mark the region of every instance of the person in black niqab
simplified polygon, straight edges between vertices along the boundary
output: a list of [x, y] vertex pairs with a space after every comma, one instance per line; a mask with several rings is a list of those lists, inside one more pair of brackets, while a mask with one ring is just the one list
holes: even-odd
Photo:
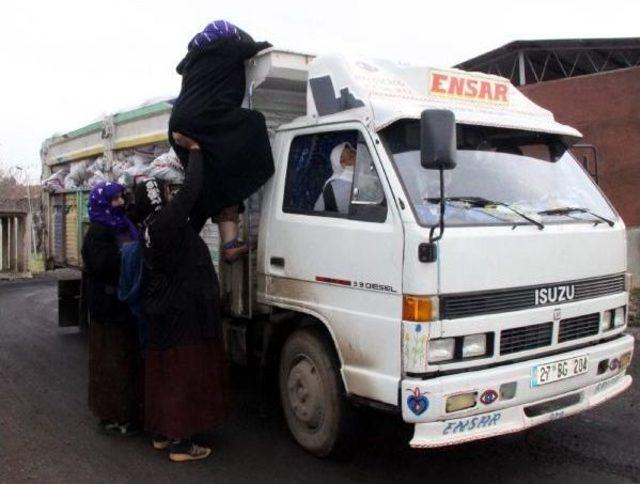
[[176, 143], [171, 136], [171, 132], [179, 132], [195, 140], [201, 148], [203, 160], [203, 190], [190, 215], [192, 225], [198, 232], [210, 216], [219, 223], [225, 260], [232, 262], [248, 251], [247, 244], [238, 241], [237, 226], [238, 208], [244, 200], [259, 189], [274, 174], [274, 165], [264, 116], [259, 112], [241, 107], [244, 97], [246, 86], [244, 62], [260, 51], [271, 46], [268, 42], [256, 42], [245, 32], [226, 21], [220, 20], [211, 23], [189, 42], [187, 54], [177, 67], [177, 71], [182, 77], [181, 91], [174, 104], [169, 124], [169, 138], [174, 149], [183, 164], [188, 164], [189, 152]]
[[202, 191], [202, 156], [198, 145], [193, 140], [176, 135], [179, 144], [189, 151], [189, 162], [186, 169], [184, 184], [173, 196], [153, 179], [142, 180], [135, 188], [136, 207], [142, 222], [142, 252], [145, 270], [141, 312], [147, 324], [147, 349], [145, 353], [145, 429], [153, 435], [153, 446], [157, 449], [169, 449], [169, 458], [177, 462], [207, 458], [211, 449], [197, 445], [191, 439], [192, 435], [208, 432], [228, 414], [228, 383], [220, 317], [218, 281], [208, 248], [189, 222], [189, 216]]

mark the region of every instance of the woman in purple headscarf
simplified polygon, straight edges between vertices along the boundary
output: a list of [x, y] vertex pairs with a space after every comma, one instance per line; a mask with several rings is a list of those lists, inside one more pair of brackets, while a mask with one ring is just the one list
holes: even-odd
[[[246, 91], [245, 62], [262, 50], [272, 46], [267, 42], [257, 42], [248, 34], [236, 26], [224, 20], [217, 20], [210, 23], [189, 42], [186, 55], [177, 67], [177, 71], [182, 77], [181, 91], [174, 104], [169, 123], [169, 132], [179, 132], [197, 141], [201, 148], [203, 160], [203, 189], [190, 214], [190, 223], [198, 233], [207, 219], [211, 216], [219, 225], [223, 246], [222, 256], [228, 262], [233, 262], [249, 251], [249, 245], [238, 240], [238, 212], [243, 201], [260, 188], [274, 174], [274, 164], [265, 119], [261, 112], [241, 107]], [[168, 136], [177, 155], [185, 167], [189, 160], [189, 152]]]
[[136, 325], [127, 304], [118, 300], [117, 291], [121, 262], [120, 247], [126, 242], [137, 240], [138, 234], [136, 227], [126, 216], [124, 211], [123, 186], [112, 182], [101, 182], [92, 189], [88, 202], [90, 226], [85, 236], [82, 248], [83, 266], [83, 282], [86, 286], [89, 311], [89, 405], [91, 410], [100, 421], [99, 429], [107, 433], [121, 435], [130, 435], [135, 432], [138, 423], [141, 419], [140, 353]]

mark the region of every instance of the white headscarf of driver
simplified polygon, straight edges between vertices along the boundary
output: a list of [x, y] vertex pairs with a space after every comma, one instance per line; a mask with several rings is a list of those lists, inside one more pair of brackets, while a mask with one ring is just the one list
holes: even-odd
[[344, 167], [340, 162], [342, 154], [345, 148], [349, 147], [353, 149], [352, 145], [346, 141], [335, 146], [330, 153], [330, 159], [333, 171], [333, 175], [325, 182], [325, 186], [335, 180], [343, 180], [351, 183], [353, 179], [353, 166]]

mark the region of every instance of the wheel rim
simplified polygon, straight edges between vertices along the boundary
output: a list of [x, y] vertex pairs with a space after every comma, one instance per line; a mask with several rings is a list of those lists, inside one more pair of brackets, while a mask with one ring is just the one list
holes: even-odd
[[324, 412], [324, 401], [322, 389], [322, 381], [314, 362], [305, 356], [302, 356], [293, 364], [289, 372], [287, 380], [287, 387], [289, 403], [295, 417], [301, 424], [310, 429], [317, 429], [321, 425]]

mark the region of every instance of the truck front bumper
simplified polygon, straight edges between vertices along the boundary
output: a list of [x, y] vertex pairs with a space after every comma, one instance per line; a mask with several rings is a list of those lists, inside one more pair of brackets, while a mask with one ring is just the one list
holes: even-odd
[[[402, 411], [404, 420], [415, 424], [414, 438], [409, 443], [414, 448], [441, 447], [519, 431], [542, 423], [572, 415], [597, 405], [621, 393], [631, 385], [632, 377], [626, 374], [626, 368], [619, 365], [622, 360], [628, 364], [635, 340], [630, 336], [624, 335], [612, 341], [563, 353], [483, 370], [444, 376], [428, 380], [406, 379], [402, 381], [401, 392]], [[587, 373], [540, 386], [532, 386], [532, 371], [535, 366], [588, 354], [589, 366]], [[449, 396], [470, 392], [475, 395], [475, 405], [471, 408], [453, 412], [446, 412], [446, 403]]]

